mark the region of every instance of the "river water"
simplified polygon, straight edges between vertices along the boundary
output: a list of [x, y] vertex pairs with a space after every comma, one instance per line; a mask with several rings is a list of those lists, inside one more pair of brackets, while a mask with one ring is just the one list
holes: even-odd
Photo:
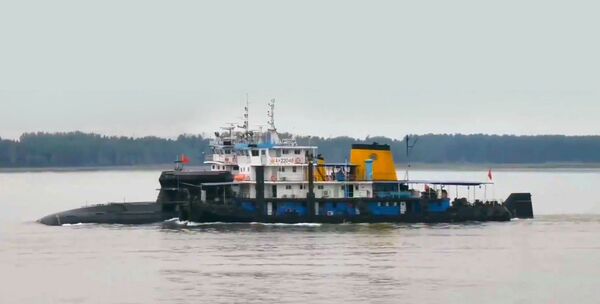
[[[398, 225], [394, 224], [298, 225], [167, 223], [137, 226], [107, 225], [78, 225], [49, 227], [34, 222], [43, 215], [92, 203], [111, 201], [153, 200], [157, 193], [159, 171], [101, 171], [0, 173], [0, 303], [441, 303], [597, 303], [600, 293], [600, 199], [595, 191], [600, 182], [600, 170], [564, 170], [508, 170], [493, 172], [496, 185], [474, 190], [477, 196], [505, 198], [510, 192], [528, 191], [532, 193], [536, 219], [496, 223]], [[487, 171], [457, 171], [411, 171], [411, 179], [486, 180]], [[472, 189], [459, 189], [459, 196], [473, 196]], [[450, 195], [454, 197], [456, 189], [450, 188]]]

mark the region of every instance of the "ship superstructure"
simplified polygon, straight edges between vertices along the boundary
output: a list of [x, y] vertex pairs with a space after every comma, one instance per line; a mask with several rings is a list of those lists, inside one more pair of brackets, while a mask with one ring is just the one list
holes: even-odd
[[[248, 107], [245, 108], [244, 122], [237, 131], [233, 127], [225, 133], [217, 134], [216, 140], [211, 143], [211, 154], [205, 164], [211, 165], [211, 171], [231, 174], [230, 181], [227, 177], [221, 181], [196, 184], [194, 189], [189, 189], [197, 199], [191, 199], [187, 205], [184, 218], [196, 221], [275, 222], [369, 222], [392, 221], [443, 221], [466, 220], [508, 220], [512, 215], [507, 207], [494, 201], [484, 202], [456, 198], [452, 201], [446, 190], [449, 186], [475, 188], [487, 182], [446, 182], [398, 180], [392, 152], [389, 145], [379, 144], [354, 144], [351, 148], [349, 161], [342, 163], [326, 163], [316, 146], [298, 145], [294, 138], [282, 138], [275, 125], [275, 102], [271, 100], [268, 113], [268, 129], [264, 131], [250, 131], [248, 127]], [[528, 194], [516, 195], [509, 202], [518, 196], [522, 200], [529, 200]], [[414, 185], [425, 185], [425, 191], [415, 190]]]

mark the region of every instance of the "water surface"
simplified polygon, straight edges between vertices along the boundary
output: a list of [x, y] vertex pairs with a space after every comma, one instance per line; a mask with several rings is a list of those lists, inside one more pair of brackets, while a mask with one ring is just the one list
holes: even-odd
[[[333, 225], [183, 224], [173, 222], [143, 226], [97, 225], [43, 226], [32, 221], [46, 214], [95, 202], [153, 200], [156, 195], [158, 171], [121, 171], [0, 173], [0, 203], [3, 208], [0, 214], [0, 303], [399, 303], [532, 303], [596, 303], [599, 295], [600, 274], [600, 201], [595, 190], [600, 181], [600, 172], [593, 170], [544, 170], [540, 171], [495, 171], [496, 188], [490, 187], [485, 194], [506, 197], [509, 192], [529, 191], [533, 194], [536, 219], [497, 223], [442, 224], [436, 225], [359, 224]], [[413, 171], [410, 178], [461, 179], [485, 179], [488, 171]], [[478, 195], [483, 196], [484, 189], [475, 189]]]

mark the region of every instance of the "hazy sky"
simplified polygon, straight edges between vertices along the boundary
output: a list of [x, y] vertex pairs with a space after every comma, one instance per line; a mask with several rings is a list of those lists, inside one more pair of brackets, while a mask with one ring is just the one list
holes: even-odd
[[239, 120], [245, 93], [249, 93], [251, 105], [251, 124], [265, 124], [266, 103], [271, 98], [278, 99], [276, 121], [280, 130], [303, 134], [401, 137], [407, 133], [600, 134], [600, 31], [599, 5], [597, 1], [464, 0], [420, 1], [251, 1], [125, 1], [0, 0], [0, 137], [17, 138], [22, 132], [82, 130], [114, 135], [142, 136], [147, 135], [172, 136], [182, 133], [211, 132], [225, 123]]

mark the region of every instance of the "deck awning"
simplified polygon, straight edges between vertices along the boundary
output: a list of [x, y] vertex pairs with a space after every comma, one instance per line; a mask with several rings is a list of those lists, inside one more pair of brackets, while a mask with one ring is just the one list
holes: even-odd
[[492, 182], [470, 181], [459, 181], [439, 180], [400, 180], [397, 182], [408, 184], [427, 184], [438, 185], [461, 186], [479, 186], [484, 185], [495, 184]]

